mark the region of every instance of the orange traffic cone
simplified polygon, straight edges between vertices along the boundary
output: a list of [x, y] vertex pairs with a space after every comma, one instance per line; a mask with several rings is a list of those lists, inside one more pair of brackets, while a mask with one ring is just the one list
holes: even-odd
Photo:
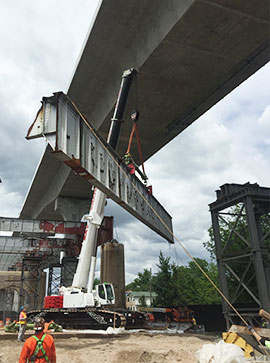
[[6, 320], [5, 325], [9, 325], [11, 323], [11, 319], [7, 317]]

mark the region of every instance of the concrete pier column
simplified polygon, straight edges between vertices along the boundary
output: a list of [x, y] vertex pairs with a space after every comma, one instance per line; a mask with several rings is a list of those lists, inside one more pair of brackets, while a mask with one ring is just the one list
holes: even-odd
[[125, 308], [126, 305], [125, 300], [125, 278], [124, 255], [124, 245], [119, 243], [115, 239], [114, 241], [105, 243], [101, 248], [101, 274], [100, 279], [102, 283], [104, 282], [113, 283], [116, 298], [115, 301], [115, 307], [121, 308]]

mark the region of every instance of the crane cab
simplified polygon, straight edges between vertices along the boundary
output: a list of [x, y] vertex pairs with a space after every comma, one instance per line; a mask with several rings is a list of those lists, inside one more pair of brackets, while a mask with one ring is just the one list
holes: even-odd
[[63, 295], [63, 308], [71, 308], [100, 307], [106, 305], [113, 305], [115, 302], [115, 297], [114, 290], [112, 284], [108, 283], [101, 283], [103, 284], [96, 285], [95, 289], [91, 292], [87, 292], [79, 288], [73, 287], [60, 287], [60, 294]]
[[115, 302], [115, 296], [114, 292], [113, 285], [109, 283], [104, 283], [96, 286], [96, 298], [99, 304], [98, 303], [99, 306], [108, 305], [113, 305]]

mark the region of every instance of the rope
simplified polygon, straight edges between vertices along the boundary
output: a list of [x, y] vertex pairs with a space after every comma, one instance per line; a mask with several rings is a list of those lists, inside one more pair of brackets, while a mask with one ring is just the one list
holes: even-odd
[[137, 124], [138, 116], [139, 118], [139, 113], [137, 112], [138, 106], [138, 94], [137, 89], [138, 77], [135, 77], [132, 82], [131, 96], [133, 100], [133, 102], [134, 112], [137, 113], [137, 117], [136, 115], [133, 124], [132, 129], [130, 134], [128, 147], [126, 153], [127, 154], [129, 154], [134, 133], [135, 131], [140, 161], [142, 167], [143, 173], [146, 177], [143, 158], [142, 151]]
[[[248, 322], [245, 320], [237, 310], [230, 302], [227, 298], [206, 273], [192, 256], [181, 242], [174, 233], [167, 225], [164, 221], [149, 203], [147, 199], [144, 196], [139, 190], [136, 185], [132, 180], [131, 183], [134, 188], [150, 208], [152, 211], [167, 230], [185, 252], [195, 264], [207, 279], [218, 292], [231, 308], [237, 315], [246, 326], [247, 327], [249, 326]], [[114, 157], [108, 148], [104, 145], [92, 126], [89, 125], [86, 119], [72, 100], [67, 95], [67, 97], [72, 104], [84, 122], [93, 134], [104, 146], [106, 150], [114, 162], [127, 178], [129, 176], [126, 172]], [[259, 342], [259, 343], [264, 350], [266, 354], [270, 357], [270, 355], [267, 351], [265, 347]]]
[[139, 154], [140, 158], [140, 160], [142, 167], [143, 172], [146, 176], [145, 172], [143, 160], [142, 150], [140, 142], [138, 129], [136, 125], [135, 126], [135, 130], [136, 136], [138, 147]]
[[132, 130], [130, 134], [128, 146], [126, 153], [126, 154], [130, 152], [131, 145], [134, 132], [135, 132], [136, 127], [136, 123], [134, 121], [133, 125]]

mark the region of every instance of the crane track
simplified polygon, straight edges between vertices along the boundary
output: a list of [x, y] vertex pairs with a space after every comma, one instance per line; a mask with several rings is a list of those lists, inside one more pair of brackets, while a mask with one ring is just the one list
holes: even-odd
[[61, 325], [65, 329], [98, 329], [105, 330], [109, 327], [121, 328], [126, 326], [126, 319], [124, 315], [120, 312], [94, 308], [52, 308], [48, 309], [33, 310], [28, 313], [29, 321], [33, 320], [37, 316], [42, 316], [47, 322], [52, 320], [57, 324]]

